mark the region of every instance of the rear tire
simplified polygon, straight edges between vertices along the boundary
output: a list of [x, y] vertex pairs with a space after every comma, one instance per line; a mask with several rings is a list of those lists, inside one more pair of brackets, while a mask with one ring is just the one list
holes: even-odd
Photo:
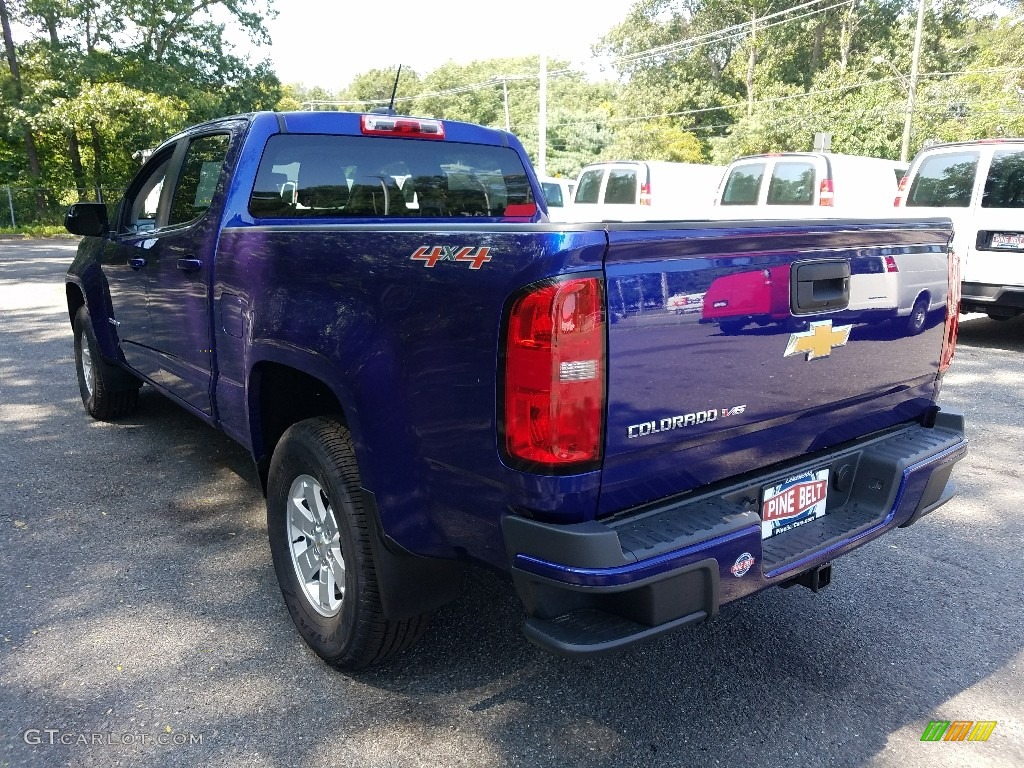
[[928, 300], [926, 296], [919, 296], [915, 302], [911, 311], [905, 322], [905, 334], [909, 336], [920, 334], [926, 324], [928, 312]]
[[375, 522], [364, 504], [359, 472], [349, 431], [333, 418], [319, 417], [296, 423], [285, 432], [274, 451], [269, 474], [267, 500], [268, 535], [275, 569], [285, 603], [302, 638], [322, 659], [342, 669], [355, 670], [379, 663], [407, 649], [423, 635], [429, 622], [429, 613], [400, 621], [390, 620], [384, 614], [370, 537], [376, 534]]
[[86, 410], [94, 419], [106, 421], [129, 415], [136, 409], [138, 401], [138, 389], [141, 384], [127, 387], [115, 383], [123, 380], [129, 375], [102, 358], [87, 308], [83, 305], [76, 313], [73, 327], [76, 370], [81, 397]]
[[723, 320], [719, 322], [719, 327], [722, 334], [727, 335], [737, 335], [747, 324], [747, 320]]

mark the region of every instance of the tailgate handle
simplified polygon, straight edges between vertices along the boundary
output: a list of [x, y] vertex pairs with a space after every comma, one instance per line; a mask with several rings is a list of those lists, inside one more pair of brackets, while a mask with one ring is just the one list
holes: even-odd
[[847, 260], [826, 260], [793, 263], [791, 269], [791, 309], [794, 314], [806, 314], [823, 310], [835, 311], [847, 308], [850, 300], [850, 265]]

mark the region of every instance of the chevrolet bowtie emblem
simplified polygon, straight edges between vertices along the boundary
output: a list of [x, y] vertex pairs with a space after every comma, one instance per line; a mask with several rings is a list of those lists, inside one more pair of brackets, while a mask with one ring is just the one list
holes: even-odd
[[832, 320], [810, 322], [809, 330], [791, 334], [784, 357], [806, 352], [805, 360], [809, 361], [815, 359], [829, 356], [833, 348], [846, 345], [853, 325], [832, 328]]

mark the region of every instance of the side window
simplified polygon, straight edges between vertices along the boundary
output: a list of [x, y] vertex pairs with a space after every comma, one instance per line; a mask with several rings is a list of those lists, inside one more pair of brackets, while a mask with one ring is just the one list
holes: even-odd
[[617, 169], [609, 170], [604, 202], [608, 204], [635, 204], [637, 200], [637, 174], [635, 170]]
[[983, 208], [1016, 209], [1024, 208], [1024, 150], [1003, 150], [995, 152], [986, 181], [981, 205]]
[[813, 205], [814, 191], [815, 169], [813, 163], [801, 162], [776, 162], [770, 182], [766, 201], [768, 205]]
[[906, 207], [969, 207], [979, 158], [979, 152], [963, 152], [932, 155], [923, 160], [914, 179], [905, 203]]
[[603, 174], [603, 169], [588, 170], [580, 177], [574, 201], [575, 203], [594, 204], [598, 203], [601, 182]]
[[765, 163], [757, 163], [755, 164], [745, 164], [737, 167], [729, 174], [722, 197], [720, 205], [753, 205], [757, 203], [761, 184], [765, 169]]
[[170, 208], [169, 225], [185, 224], [198, 219], [210, 206], [224, 163], [230, 138], [226, 133], [196, 138], [190, 142], [180, 173]]
[[161, 156], [154, 159], [133, 183], [129, 190], [129, 197], [124, 208], [125, 216], [120, 231], [126, 233], [144, 233], [157, 228], [158, 224], [159, 203], [171, 158], [174, 148], [168, 148]]

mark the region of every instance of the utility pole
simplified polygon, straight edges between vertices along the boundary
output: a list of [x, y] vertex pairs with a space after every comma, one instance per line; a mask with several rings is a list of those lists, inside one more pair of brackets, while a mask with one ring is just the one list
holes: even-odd
[[508, 95], [507, 79], [502, 78], [503, 96], [503, 100], [505, 123], [505, 129], [508, 133], [511, 131], [510, 124], [510, 119]]
[[757, 18], [756, 11], [752, 11], [752, 15], [750, 29], [750, 46], [746, 82], [748, 99], [747, 110], [747, 116], [751, 117], [753, 113], [753, 100], [754, 102], [753, 87], [754, 75], [756, 60], [756, 22]]
[[904, 127], [902, 139], [900, 160], [905, 163], [908, 159], [912, 125], [912, 121], [918, 81], [920, 56], [922, 44], [925, 0], [918, 0], [918, 14], [913, 51], [910, 80], [908, 88], [908, 92]]
[[547, 121], [546, 111], [547, 93], [547, 77], [546, 54], [541, 52], [540, 59], [539, 114], [538, 123], [538, 174], [542, 176], [547, 175], [546, 168], [546, 143]]

